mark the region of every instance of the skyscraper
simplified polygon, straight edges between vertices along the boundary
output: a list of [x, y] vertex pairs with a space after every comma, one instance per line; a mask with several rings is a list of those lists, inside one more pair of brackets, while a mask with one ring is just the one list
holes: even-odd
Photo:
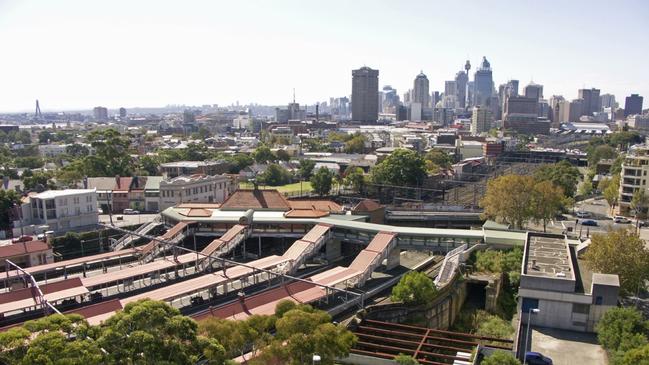
[[629, 115], [638, 114], [642, 114], [643, 97], [637, 94], [633, 94], [625, 98], [625, 104], [624, 113], [625, 117]]
[[537, 100], [537, 101], [543, 98], [543, 85], [537, 84], [533, 82], [531, 82], [524, 88], [523, 93], [526, 98], [533, 98]]
[[578, 89], [578, 99], [583, 99], [582, 106], [581, 115], [592, 116], [596, 112], [600, 111], [600, 89], [590, 88], [592, 89]]
[[616, 107], [616, 103], [615, 96], [612, 94], [603, 94], [601, 95], [600, 96], [600, 103], [602, 108], [611, 108]]
[[457, 108], [466, 108], [466, 98], [468, 79], [468, 74], [464, 71], [459, 71], [456, 75], [455, 79], [456, 87], [456, 92]]
[[378, 79], [379, 71], [365, 66], [352, 71], [352, 120], [363, 122], [376, 122], [378, 118]]
[[93, 109], [93, 115], [95, 120], [100, 121], [104, 121], [108, 120], [108, 112], [107, 108], [99, 106]]
[[389, 84], [383, 87], [382, 93], [383, 95], [382, 111], [385, 113], [395, 113], [395, 108], [399, 103], [399, 97], [396, 89], [392, 88]]
[[121, 107], [119, 110], [119, 114], [120, 118], [125, 118], [127, 114], [127, 112], [125, 108]]
[[420, 72], [416, 77], [414, 81], [412, 103], [420, 103], [423, 108], [428, 107], [429, 105], [430, 94], [429, 93], [429, 81], [424, 73]]
[[485, 57], [483, 57], [483, 61], [478, 69], [475, 73], [474, 78], [473, 106], [487, 106], [493, 93], [494, 89], [492, 70], [489, 63]]

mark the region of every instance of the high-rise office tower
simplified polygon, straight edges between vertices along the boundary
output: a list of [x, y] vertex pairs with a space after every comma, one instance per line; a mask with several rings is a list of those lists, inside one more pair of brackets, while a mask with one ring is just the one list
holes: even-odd
[[477, 71], [475, 72], [474, 79], [473, 106], [487, 106], [488, 102], [489, 102], [494, 90], [492, 71], [490, 64], [484, 56], [483, 60]]
[[378, 118], [378, 79], [379, 71], [365, 66], [352, 71], [352, 120], [363, 122], [376, 122]]
[[611, 108], [616, 107], [616, 103], [615, 96], [612, 94], [603, 94], [601, 95], [600, 96], [600, 103], [602, 108]]
[[440, 92], [438, 91], [433, 91], [431, 95], [431, 107], [436, 107], [437, 103], [442, 100], [441, 99]]
[[637, 94], [633, 94], [625, 98], [624, 116], [636, 114], [642, 114], [643, 97]]
[[429, 81], [423, 71], [415, 77], [413, 88], [412, 102], [421, 104], [422, 108], [429, 107], [429, 101], [430, 97], [429, 92]]
[[537, 101], [543, 98], [543, 85], [537, 84], [533, 82], [531, 82], [524, 88], [523, 93], [526, 98], [533, 98], [537, 100]]
[[127, 114], [127, 112], [125, 108], [121, 107], [119, 110], [119, 114], [120, 118], [125, 118]]
[[108, 112], [107, 108], [99, 106], [93, 109], [93, 115], [95, 120], [100, 121], [104, 121], [108, 120]]
[[399, 97], [396, 89], [392, 88], [389, 84], [383, 87], [382, 94], [383, 98], [382, 107], [382, 111], [385, 113], [395, 113], [395, 108], [399, 103]]
[[600, 111], [600, 89], [590, 88], [592, 89], [578, 89], [578, 99], [583, 99], [582, 106], [581, 115], [593, 116], [594, 113]]
[[455, 80], [456, 88], [456, 92], [457, 108], [465, 108], [466, 104], [468, 77], [467, 73], [464, 71], [459, 71], [456, 75]]
[[490, 131], [492, 125], [493, 119], [491, 111], [487, 108], [477, 106], [472, 109], [471, 130], [471, 134], [478, 134]]
[[568, 121], [571, 122], [577, 122], [580, 120], [580, 116], [584, 115], [583, 111], [584, 107], [583, 104], [583, 99], [573, 99], [569, 104], [568, 116]]

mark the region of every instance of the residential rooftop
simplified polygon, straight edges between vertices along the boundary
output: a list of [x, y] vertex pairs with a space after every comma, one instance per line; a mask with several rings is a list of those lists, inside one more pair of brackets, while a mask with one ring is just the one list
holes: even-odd
[[76, 195], [90, 193], [94, 193], [96, 189], [68, 189], [64, 190], [49, 190], [38, 194], [34, 196], [34, 198], [45, 199], [50, 199], [60, 197]]
[[543, 235], [529, 234], [526, 253], [528, 258], [524, 261], [526, 264], [524, 274], [532, 276], [571, 280], [575, 280], [575, 276], [568, 244], [564, 236]]

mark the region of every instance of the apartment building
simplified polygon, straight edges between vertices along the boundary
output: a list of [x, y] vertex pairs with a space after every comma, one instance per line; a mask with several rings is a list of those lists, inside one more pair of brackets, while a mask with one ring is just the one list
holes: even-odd
[[647, 176], [649, 169], [649, 145], [645, 144], [631, 146], [625, 159], [622, 165], [620, 187], [619, 206], [620, 214], [627, 215], [631, 215], [631, 203], [634, 192], [641, 189], [649, 194], [647, 181], [649, 180]]
[[51, 190], [30, 196], [24, 202], [22, 209], [22, 219], [14, 222], [14, 235], [27, 234], [32, 234], [37, 231], [39, 226], [47, 226], [49, 230], [56, 232], [62, 232], [79, 227], [91, 226], [98, 223], [97, 194], [95, 189], [67, 189], [65, 190]]
[[159, 189], [160, 200], [159, 207], [160, 211], [173, 206], [184, 203], [222, 203], [236, 188], [236, 184], [232, 183], [231, 178], [225, 175], [193, 175], [189, 176], [179, 176], [165, 181], [161, 181]]

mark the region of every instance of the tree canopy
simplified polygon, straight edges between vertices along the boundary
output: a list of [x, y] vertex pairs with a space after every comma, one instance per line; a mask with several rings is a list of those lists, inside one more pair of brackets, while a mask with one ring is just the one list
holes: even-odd
[[591, 243], [584, 257], [587, 262], [589, 267], [594, 271], [609, 274], [618, 274], [620, 282], [620, 288], [623, 293], [635, 293], [644, 287], [644, 282], [649, 279], [649, 250], [645, 246], [645, 242], [636, 234], [628, 229], [621, 228], [621, 229], [612, 230], [604, 234], [596, 233], [592, 235]]
[[487, 357], [482, 361], [481, 365], [520, 365], [521, 363], [517, 360], [515, 356], [508, 352], [502, 351], [496, 351], [491, 355]]
[[321, 196], [328, 195], [331, 189], [334, 176], [332, 171], [325, 167], [321, 167], [312, 175], [310, 180], [312, 188], [317, 194]]
[[312, 175], [315, 165], [315, 161], [308, 159], [301, 159], [299, 162], [298, 175], [303, 179], [309, 179]]
[[399, 186], [416, 186], [421, 184], [426, 176], [426, 167], [424, 159], [420, 155], [413, 151], [404, 149], [397, 149], [391, 154], [373, 168], [371, 172], [373, 182], [379, 184], [383, 184]]
[[405, 303], [414, 305], [426, 303], [431, 301], [436, 297], [437, 290], [432, 279], [424, 273], [416, 271], [410, 271], [402, 277], [397, 285], [393, 287], [391, 297], [392, 301], [400, 301]]
[[256, 178], [261, 183], [272, 186], [278, 186], [283, 185], [289, 183], [291, 179], [291, 175], [288, 170], [281, 166], [273, 163], [269, 165], [263, 173]]
[[411, 356], [400, 353], [400, 354], [394, 357], [395, 362], [399, 365], [419, 365], [420, 363], [415, 359]]
[[513, 225], [516, 229], [522, 229], [525, 224], [531, 217], [533, 212], [532, 207], [534, 184], [534, 180], [531, 176], [513, 175], [506, 175], [488, 181], [486, 193], [480, 203], [484, 210], [484, 216], [489, 219], [499, 220]]
[[574, 197], [581, 174], [577, 168], [572, 165], [567, 160], [563, 160], [554, 164], [546, 164], [537, 169], [534, 175], [536, 181], [544, 181], [546, 180], [551, 182], [556, 186], [561, 188], [567, 197]]
[[256, 163], [265, 163], [272, 162], [277, 160], [277, 158], [272, 152], [269, 147], [264, 145], [260, 145], [260, 146], [256, 148], [253, 154], [253, 157]]
[[15, 190], [10, 190], [0, 189], [0, 230], [4, 230], [11, 229], [13, 225], [13, 221], [15, 217], [13, 215], [13, 209], [14, 205], [19, 205], [21, 200], [20, 196]]

